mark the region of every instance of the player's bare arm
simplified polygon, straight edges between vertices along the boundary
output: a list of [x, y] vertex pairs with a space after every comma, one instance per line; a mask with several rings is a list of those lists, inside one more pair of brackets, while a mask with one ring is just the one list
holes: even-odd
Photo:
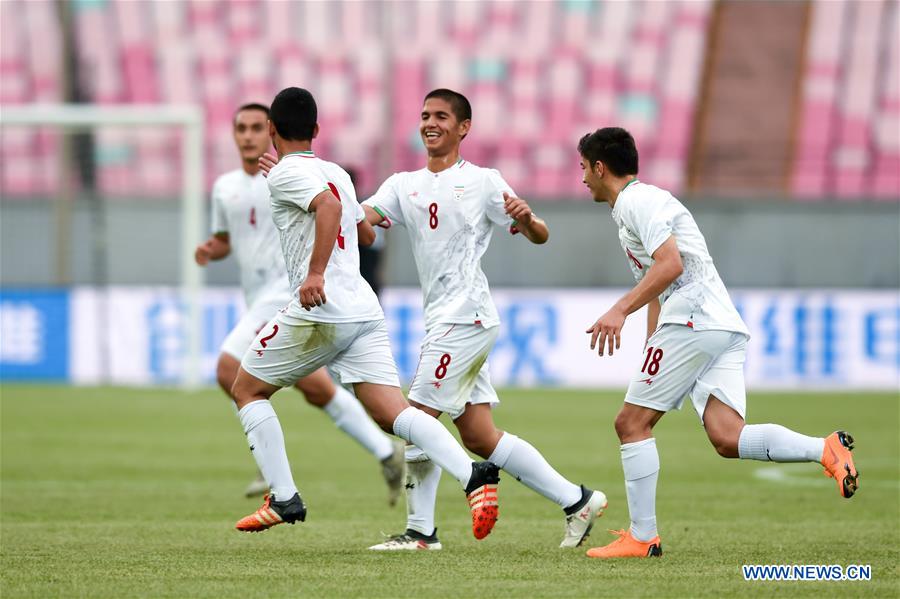
[[338, 235], [340, 231], [340, 224], [342, 212], [342, 205], [330, 190], [326, 190], [317, 195], [309, 205], [309, 212], [315, 212], [316, 216], [315, 233], [315, 241], [310, 259], [308, 275], [301, 286], [299, 292], [299, 298], [302, 307], [308, 310], [315, 306], [320, 306], [326, 303], [324, 274]]
[[258, 159], [259, 168], [267, 178], [270, 171], [278, 162], [278, 157], [270, 153], [266, 152]]
[[370, 246], [374, 243], [376, 236], [373, 226], [368, 222], [367, 218], [365, 218], [358, 222], [357, 225], [358, 245], [366, 247]]
[[230, 254], [231, 250], [229, 234], [224, 232], [211, 235], [209, 239], [203, 243], [198, 245], [195, 251], [195, 262], [202, 267], [206, 265], [211, 261], [221, 260]]
[[593, 351], [599, 342], [599, 355], [604, 356], [604, 348], [608, 349], [609, 355], [613, 355], [615, 349], [619, 349], [621, 332], [626, 317], [658, 297], [683, 273], [683, 266], [674, 236], [670, 236], [652, 255], [654, 262], [643, 279], [590, 327], [586, 331], [591, 337], [590, 347]]
[[386, 218], [372, 207], [367, 205], [363, 206], [367, 221], [370, 225], [375, 226], [385, 226], [386, 222]]
[[545, 222], [541, 219], [535, 216], [530, 207], [525, 200], [503, 192], [505, 212], [515, 221], [516, 228], [531, 242], [537, 244], [543, 244], [548, 240], [549, 234], [549, 230]]

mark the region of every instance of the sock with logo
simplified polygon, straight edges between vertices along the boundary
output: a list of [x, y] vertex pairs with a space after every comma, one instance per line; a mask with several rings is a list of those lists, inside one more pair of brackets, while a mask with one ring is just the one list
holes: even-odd
[[754, 425], [745, 425], [740, 434], [738, 445], [739, 457], [745, 459], [779, 462], [819, 462], [822, 456], [825, 442], [823, 438], [810, 437], [793, 431], [777, 424], [758, 424]]
[[407, 499], [407, 529], [416, 531], [426, 536], [431, 536], [435, 530], [435, 508], [437, 491], [442, 471], [440, 467], [428, 458], [420, 448], [408, 444], [406, 451], [407, 479], [406, 483]]
[[657, 536], [655, 508], [655, 498], [659, 467], [659, 458], [654, 437], [640, 441], [621, 445], [621, 455], [626, 486], [626, 492], [631, 522], [630, 534], [638, 541], [647, 542]]
[[269, 485], [274, 499], [278, 501], [286, 501], [298, 492], [294, 482], [287, 457], [282, 429], [274, 409], [268, 400], [257, 400], [249, 403], [239, 410], [238, 415], [248, 440], [252, 453], [260, 471]]
[[563, 477], [549, 464], [539, 451], [526, 441], [506, 431], [501, 437], [494, 451], [488, 459], [502, 469], [514, 476], [527, 487], [565, 508], [579, 502], [582, 496], [581, 488]]

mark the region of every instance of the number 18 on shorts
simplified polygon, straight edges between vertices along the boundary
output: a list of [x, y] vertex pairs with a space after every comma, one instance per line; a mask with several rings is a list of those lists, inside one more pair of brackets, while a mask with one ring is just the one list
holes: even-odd
[[707, 330], [697, 331], [690, 327], [673, 324], [664, 324], [648, 339], [640, 370], [633, 376], [625, 398], [626, 402], [664, 412], [681, 408], [685, 398], [689, 395], [701, 421], [710, 394], [714, 396], [744, 417], [746, 410], [746, 400], [743, 371], [748, 337], [742, 333], [719, 330]]

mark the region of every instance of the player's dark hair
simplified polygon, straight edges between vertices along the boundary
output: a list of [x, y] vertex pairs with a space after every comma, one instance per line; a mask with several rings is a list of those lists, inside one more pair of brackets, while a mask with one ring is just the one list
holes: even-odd
[[265, 113], [268, 119], [270, 112], [269, 107], [263, 104], [259, 103], [247, 103], [242, 105], [236, 109], [233, 115], [233, 122], [236, 122], [237, 116], [240, 112], [247, 110], [257, 110]]
[[299, 141], [312, 140], [315, 127], [317, 123], [317, 105], [311, 93], [305, 89], [294, 87], [288, 87], [279, 92], [272, 102], [269, 117], [279, 135], [286, 140]]
[[452, 90], [444, 88], [439, 88], [428, 93], [424, 98], [423, 103], [429, 99], [434, 98], [441, 99], [449, 103], [454, 114], [459, 122], [472, 119], [472, 111], [471, 104], [465, 96]]
[[582, 137], [578, 144], [578, 152], [593, 165], [597, 162], [601, 162], [616, 176], [634, 175], [638, 174], [639, 164], [638, 154], [634, 139], [627, 130], [617, 127], [608, 127], [599, 129]]

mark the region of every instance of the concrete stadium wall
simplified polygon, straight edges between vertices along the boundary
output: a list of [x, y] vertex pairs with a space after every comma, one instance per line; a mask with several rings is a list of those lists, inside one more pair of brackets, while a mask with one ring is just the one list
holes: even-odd
[[[900, 203], [801, 203], [752, 200], [736, 201], [695, 200], [685, 202], [698, 221], [725, 283], [734, 287], [773, 287], [900, 288]], [[607, 206], [584, 202], [534, 203], [535, 211], [549, 223], [552, 237], [546, 246], [533, 246], [520, 236], [510, 237], [498, 229], [482, 264], [493, 286], [550, 286], [583, 287], [624, 286], [633, 284]], [[91, 202], [79, 201], [73, 207], [66, 251], [70, 284], [177, 284], [179, 276], [180, 225], [177, 202], [106, 202], [97, 210]], [[50, 202], [5, 200], [0, 205], [0, 284], [7, 286], [58, 285], [54, 209]], [[399, 228], [389, 232], [385, 260], [385, 284], [416, 286], [416, 273], [405, 231]], [[209, 267], [206, 280], [214, 286], [237, 283], [237, 270], [232, 259]], [[95, 247], [106, 248], [101, 261], [96, 259]]]

